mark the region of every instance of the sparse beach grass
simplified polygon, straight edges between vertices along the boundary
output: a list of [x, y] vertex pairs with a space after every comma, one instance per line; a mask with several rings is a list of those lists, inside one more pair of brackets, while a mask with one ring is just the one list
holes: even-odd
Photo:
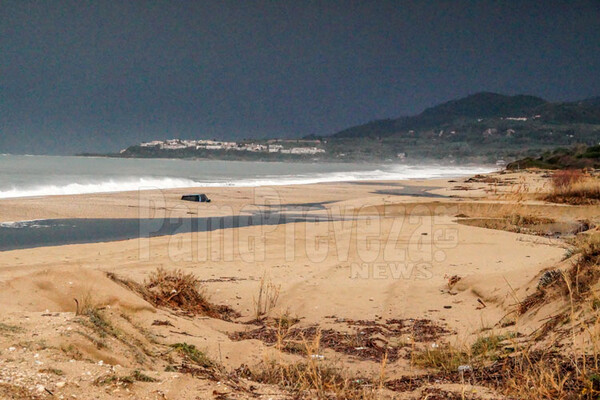
[[[360, 377], [352, 376], [348, 373], [343, 364], [338, 365], [322, 360], [321, 335], [319, 331], [312, 339], [303, 339], [301, 349], [302, 361], [292, 362], [287, 362], [282, 359], [267, 358], [257, 365], [251, 368], [244, 368], [238, 371], [242, 377], [262, 383], [277, 385], [303, 398], [363, 400], [373, 400], [381, 398], [385, 380], [386, 358], [381, 361], [379, 374], [374, 377]], [[283, 343], [285, 339], [279, 338], [278, 343]]]
[[552, 179], [552, 187], [550, 192], [541, 196], [544, 200], [556, 203], [562, 203], [578, 205], [579, 204], [594, 204], [600, 202], [600, 178], [584, 173], [579, 170], [562, 170], [554, 173]]
[[201, 367], [208, 368], [214, 367], [215, 363], [203, 352], [201, 350], [197, 349], [195, 345], [184, 343], [176, 343], [169, 346], [178, 352], [187, 359], [192, 362]]

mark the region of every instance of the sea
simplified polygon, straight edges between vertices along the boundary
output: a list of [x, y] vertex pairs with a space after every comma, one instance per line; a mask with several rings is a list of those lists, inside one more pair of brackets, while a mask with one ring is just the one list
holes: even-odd
[[[493, 171], [496, 167], [484, 166], [464, 166], [423, 164], [314, 163], [217, 161], [203, 161], [160, 159], [131, 159], [87, 157], [0, 155], [0, 208], [2, 199], [11, 199], [64, 195], [193, 187], [255, 187], [269, 185], [290, 185], [329, 182], [353, 182], [460, 177]], [[210, 218], [192, 218], [186, 223], [180, 220], [160, 219], [51, 219], [28, 221], [0, 221], [0, 252], [13, 250], [73, 244], [105, 242], [155, 236], [162, 236], [190, 232], [201, 232], [247, 226], [301, 222], [306, 216], [277, 215], [233, 215], [214, 220]]]
[[370, 163], [276, 162], [227, 161], [211, 160], [141, 159], [57, 156], [0, 155], [0, 199], [13, 198], [112, 192], [191, 187], [254, 187], [261, 186], [307, 184], [327, 182], [340, 182], [442, 178], [459, 177], [494, 171], [496, 166], [463, 166], [455, 165], [386, 163], [382, 164]]

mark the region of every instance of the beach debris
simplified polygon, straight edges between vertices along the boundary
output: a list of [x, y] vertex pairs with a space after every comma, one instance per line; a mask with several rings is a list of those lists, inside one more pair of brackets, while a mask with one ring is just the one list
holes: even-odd
[[472, 372], [473, 370], [473, 368], [469, 365], [459, 365], [457, 369], [458, 372], [460, 377], [461, 381], [464, 380], [464, 373], [467, 372]]
[[460, 376], [460, 379], [463, 380], [464, 378], [464, 373], [467, 372], [473, 371], [473, 368], [469, 365], [459, 365], [457, 369]]
[[550, 285], [559, 279], [562, 275], [562, 271], [559, 269], [551, 269], [553, 270], [548, 270], [543, 273], [538, 282], [537, 288], [539, 289], [542, 288], [546, 287]]
[[450, 276], [446, 275], [445, 277], [447, 280], [448, 289], [452, 289], [456, 283], [457, 283], [463, 278], [458, 275], [454, 275]]
[[478, 303], [481, 305], [476, 308], [479, 309], [485, 308], [487, 307], [485, 303], [479, 298], [477, 298]]
[[170, 321], [166, 320], [154, 320], [151, 325], [156, 326], [173, 326], [173, 325]]
[[469, 365], [459, 365], [457, 369], [459, 373], [460, 372], [471, 371], [472, 369], [473, 368]]
[[[303, 341], [310, 341], [319, 335], [321, 347], [343, 354], [355, 357], [361, 360], [370, 360], [380, 362], [385, 358], [392, 363], [405, 355], [406, 347], [405, 342], [410, 341], [425, 343], [437, 341], [440, 337], [452, 333], [444, 327], [439, 325], [428, 319], [388, 319], [384, 322], [372, 320], [354, 320], [338, 318], [335, 323], [343, 323], [355, 329], [348, 331], [339, 331], [332, 329], [323, 329], [316, 325], [301, 328], [297, 327], [290, 328], [285, 331], [282, 351], [294, 354], [303, 353]], [[255, 339], [269, 345], [276, 345], [280, 344], [281, 333], [276, 326], [264, 324], [258, 328], [248, 331], [235, 332], [229, 335], [230, 339], [237, 341]]]

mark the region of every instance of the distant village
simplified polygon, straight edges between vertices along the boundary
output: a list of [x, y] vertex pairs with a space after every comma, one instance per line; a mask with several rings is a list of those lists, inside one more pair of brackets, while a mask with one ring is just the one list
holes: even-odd
[[[294, 140], [274, 139], [266, 141], [266, 143], [225, 141], [209, 140], [194, 140], [170, 139], [162, 141], [158, 140], [154, 141], [141, 143], [139, 146], [145, 148], [151, 148], [163, 150], [204, 150], [227, 151], [234, 151], [260, 153], [274, 153], [304, 155], [312, 155], [325, 153], [325, 149], [318, 147], [322, 144], [321, 140]], [[126, 149], [120, 152], [122, 153], [126, 152]]]

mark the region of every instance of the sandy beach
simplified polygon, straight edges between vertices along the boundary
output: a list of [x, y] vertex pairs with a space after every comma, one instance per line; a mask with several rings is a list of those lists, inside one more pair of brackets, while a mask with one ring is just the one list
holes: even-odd
[[[311, 359], [340, 367], [351, 376], [369, 378], [380, 376], [384, 364], [385, 383], [378, 394], [383, 398], [424, 398], [430, 390], [468, 393], [469, 398], [502, 398], [492, 388], [472, 381], [405, 384], [403, 379], [425, 373], [414, 361], [416, 352], [445, 344], [470, 345], [485, 332], [531, 334], [553, 310], [546, 310], [518, 319], [510, 315], [517, 303], [533, 291], [542, 271], [564, 263], [566, 246], [560, 232], [544, 235], [480, 227], [477, 218], [498, 218], [509, 213], [551, 217], [563, 225], [597, 217], [596, 206], [565, 206], [536, 200], [534, 194], [544, 189], [548, 179], [541, 173], [495, 173], [485, 177], [394, 182], [359, 182], [251, 188], [197, 188], [0, 200], [0, 222], [49, 219], [167, 218], [184, 224], [192, 218], [211, 218], [224, 226], [207, 231], [152, 237], [152, 227], [140, 239], [36, 248], [0, 252], [0, 393], [10, 398], [48, 398], [109, 399], [292, 398], [291, 394], [277, 385], [254, 381], [244, 371], [271, 360], [293, 363], [307, 358], [301, 352], [280, 347], [287, 334], [297, 346], [308, 345], [319, 330], [321, 342]], [[152, 304], [122, 282], [144, 283], [157, 268], [194, 274], [209, 302], [233, 310], [227, 317], [196, 315]], [[178, 342], [193, 345], [218, 367], [219, 374], [182, 369], [182, 355], [173, 350]], [[211, 197], [212, 203], [181, 202], [181, 194], [201, 191]], [[103, 323], [75, 313], [85, 304], [102, 311]], [[227, 227], [228, 216], [253, 216], [253, 226]], [[129, 384], [116, 378], [106, 385], [106, 378], [129, 376], [135, 372], [152, 378]], [[294, 322], [283, 334], [281, 320]]]

